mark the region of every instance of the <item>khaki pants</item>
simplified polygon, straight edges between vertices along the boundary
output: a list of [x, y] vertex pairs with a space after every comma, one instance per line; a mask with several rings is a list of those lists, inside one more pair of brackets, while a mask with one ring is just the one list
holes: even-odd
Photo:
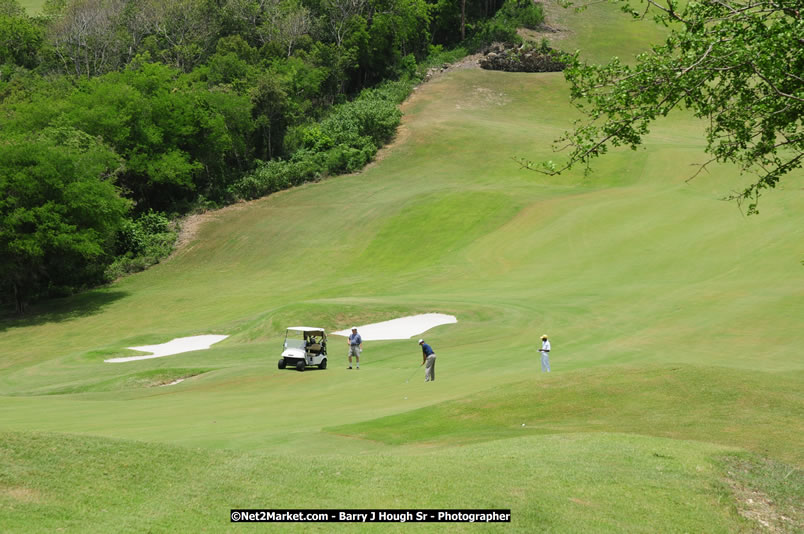
[[425, 367], [425, 382], [434, 381], [435, 379], [435, 371], [436, 355], [432, 354], [426, 358]]

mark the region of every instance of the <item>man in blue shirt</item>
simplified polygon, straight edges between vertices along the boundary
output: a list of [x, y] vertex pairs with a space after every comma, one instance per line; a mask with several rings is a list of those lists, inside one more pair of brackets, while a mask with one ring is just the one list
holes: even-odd
[[352, 369], [352, 356], [354, 356], [356, 360], [356, 368], [359, 369], [359, 357], [362, 350], [362, 338], [358, 332], [356, 327], [352, 327], [352, 333], [348, 339], [349, 351], [348, 362], [349, 360], [349, 365], [348, 369]]
[[419, 339], [419, 344], [422, 348], [423, 360], [421, 365], [425, 365], [425, 382], [434, 381], [435, 379], [435, 367], [436, 355], [431, 346], [425, 343], [423, 339]]

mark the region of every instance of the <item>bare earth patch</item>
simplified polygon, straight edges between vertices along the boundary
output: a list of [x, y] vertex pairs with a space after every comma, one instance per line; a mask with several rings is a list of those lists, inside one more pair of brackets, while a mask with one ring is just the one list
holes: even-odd
[[[466, 57], [454, 63], [430, 69], [426, 78], [419, 86], [415, 87], [407, 99], [402, 103], [403, 119], [397, 130], [392, 142], [380, 148], [371, 162], [362, 169], [353, 174], [359, 174], [382, 160], [398, 146], [406, 141], [410, 134], [405, 122], [404, 110], [416, 100], [420, 88], [428, 82], [454, 70], [479, 69], [479, 60], [483, 54], [475, 54]], [[179, 234], [171, 257], [187, 249], [195, 239], [204, 223], [217, 218], [233, 210], [238, 210], [246, 208], [250, 204], [261, 199], [256, 199], [251, 201], [240, 202], [212, 211], [186, 216], [180, 223]]]
[[212, 211], [189, 215], [180, 221], [180, 228], [178, 237], [171, 257], [188, 247], [196, 237], [202, 225], [207, 221], [216, 219], [227, 213], [244, 209], [250, 204], [259, 200], [255, 200], [240, 202]]
[[465, 109], [480, 109], [495, 106], [503, 106], [511, 102], [511, 98], [504, 93], [483, 87], [475, 86], [470, 96], [457, 105], [456, 103], [456, 109], [460, 110]]
[[36, 490], [24, 487], [0, 487], [0, 495], [4, 496], [12, 500], [25, 503], [38, 502], [40, 501], [40, 493]]
[[184, 381], [186, 379], [184, 378], [180, 378], [167, 383], [165, 383], [159, 384], [160, 387], [169, 386], [175, 385], [180, 383]]
[[798, 512], [792, 518], [780, 511], [775, 501], [768, 495], [758, 490], [751, 488], [728, 476], [726, 480], [734, 495], [739, 515], [755, 523], [760, 527], [760, 531], [776, 534], [783, 534], [793, 532], [801, 532], [804, 528], [804, 523]]

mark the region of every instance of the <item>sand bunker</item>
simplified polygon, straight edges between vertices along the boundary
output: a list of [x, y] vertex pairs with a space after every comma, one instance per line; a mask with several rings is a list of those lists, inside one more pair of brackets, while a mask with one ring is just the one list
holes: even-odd
[[180, 383], [184, 381], [186, 379], [184, 378], [180, 378], [169, 383], [160, 385], [162, 386], [162, 387], [175, 385]]
[[104, 362], [115, 363], [157, 358], [180, 353], [208, 349], [212, 345], [225, 339], [230, 336], [224, 335], [201, 335], [174, 339], [166, 343], [155, 345], [132, 347], [127, 348], [142, 352], [149, 352], [153, 354], [149, 355], [106, 359]]
[[[358, 332], [364, 341], [389, 340], [396, 340], [407, 339], [421, 334], [432, 328], [445, 324], [458, 323], [455, 316], [437, 313], [430, 313], [400, 318], [382, 322], [358, 326]], [[351, 330], [333, 331], [333, 335], [347, 336], [351, 334]]]
[[[436, 313], [428, 313], [359, 326], [358, 330], [365, 341], [389, 340], [398, 340], [407, 339], [421, 334], [437, 326], [448, 324], [457, 323], [457, 319], [451, 315]], [[208, 349], [214, 344], [226, 339], [228, 335], [203, 335], [190, 337], [177, 338], [164, 344], [133, 347], [127, 347], [132, 350], [152, 353], [148, 355], [106, 359], [105, 362], [116, 363], [158, 358], [180, 353]], [[334, 335], [347, 336], [351, 333], [349, 329], [332, 333]]]

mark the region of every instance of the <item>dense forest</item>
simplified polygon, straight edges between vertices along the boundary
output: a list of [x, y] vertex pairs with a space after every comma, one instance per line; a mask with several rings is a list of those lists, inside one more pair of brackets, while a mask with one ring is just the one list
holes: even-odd
[[392, 138], [400, 118], [398, 107], [429, 66], [454, 59], [494, 41], [517, 41], [517, 26], [535, 27], [543, 21], [540, 7], [529, 0], [46, 0], [41, 15], [30, 15], [14, 0], [0, 0], [0, 305], [22, 312], [33, 299], [66, 295], [146, 267], [170, 253], [176, 234], [175, 219], [183, 214], [254, 198], [324, 176], [359, 170]]

